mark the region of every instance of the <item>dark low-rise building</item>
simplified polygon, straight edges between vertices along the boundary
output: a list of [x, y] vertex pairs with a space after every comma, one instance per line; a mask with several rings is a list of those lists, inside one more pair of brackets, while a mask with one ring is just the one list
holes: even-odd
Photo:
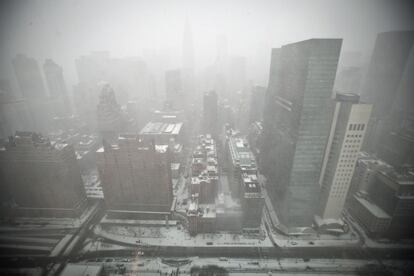
[[173, 201], [171, 173], [171, 165], [168, 147], [158, 147], [154, 144], [143, 141], [136, 135], [121, 135], [118, 139], [118, 143], [115, 145], [104, 144], [104, 146], [97, 151], [97, 159], [99, 172], [101, 179], [108, 216], [126, 217], [163, 218], [170, 213]]
[[403, 171], [380, 171], [376, 172], [373, 182], [367, 192], [356, 193], [350, 205], [349, 209], [352, 215], [367, 229], [369, 233], [378, 236], [384, 236], [397, 239], [404, 238], [413, 238], [414, 226], [412, 222], [414, 218], [414, 171], [407, 169]]
[[11, 136], [5, 147], [0, 149], [0, 195], [2, 203], [2, 213], [7, 215], [24, 216], [67, 217], [76, 217], [80, 215], [86, 204], [86, 197], [74, 149], [72, 145], [65, 143], [51, 142], [39, 134], [31, 132], [16, 132], [16, 136]]

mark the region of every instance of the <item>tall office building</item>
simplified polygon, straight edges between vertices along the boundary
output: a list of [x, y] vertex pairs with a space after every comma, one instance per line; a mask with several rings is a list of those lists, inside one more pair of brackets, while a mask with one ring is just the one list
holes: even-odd
[[11, 135], [17, 131], [26, 130], [30, 129], [33, 125], [32, 119], [30, 115], [26, 100], [24, 99], [17, 99], [13, 97], [7, 93], [3, 93], [0, 89], [0, 138], [5, 138]]
[[378, 34], [364, 86], [361, 94], [361, 98], [364, 102], [373, 103], [373, 112], [372, 117], [380, 119], [384, 118], [390, 111], [396, 98], [398, 88], [412, 47], [414, 43], [414, 31], [393, 31]]
[[144, 142], [135, 135], [120, 135], [117, 145], [110, 145], [105, 142], [103, 147], [97, 151], [97, 160], [99, 172], [101, 179], [107, 209], [109, 215], [126, 216], [160, 216], [169, 215], [173, 198], [172, 192], [171, 171], [171, 166], [168, 148], [164, 147], [157, 147], [156, 144]]
[[49, 92], [50, 97], [54, 98], [58, 98], [63, 102], [62, 110], [65, 114], [70, 112], [70, 104], [66, 86], [65, 81], [63, 76], [63, 72], [62, 68], [51, 59], [46, 59], [43, 68]]
[[[410, 52], [412, 51], [414, 43], [414, 31], [392, 31], [378, 34], [370, 64], [365, 82], [361, 92], [361, 99], [366, 102], [373, 104], [373, 110], [369, 126], [367, 142], [363, 147], [365, 151], [376, 152], [378, 149], [379, 140], [385, 133], [389, 132], [392, 126], [389, 122], [391, 111], [396, 101], [400, 84], [410, 58]], [[411, 67], [411, 74], [413, 70]]]
[[[6, 147], [0, 150], [0, 181], [2, 204], [2, 210], [5, 210], [5, 214], [10, 214], [14, 213], [17, 216], [34, 216], [67, 217], [75, 217], [79, 215], [85, 205], [86, 201], [85, 193], [79, 167], [77, 163], [74, 149], [71, 145], [64, 143], [53, 143], [38, 134], [30, 132], [16, 132], [15, 136], [10, 137], [9, 142]], [[4, 207], [8, 205], [11, 210]]]
[[215, 91], [209, 91], [204, 94], [203, 101], [203, 116], [202, 120], [203, 126], [203, 130], [205, 134], [211, 134], [215, 139], [218, 132], [218, 102], [217, 95]]
[[268, 169], [264, 171], [268, 179], [268, 188], [281, 224], [286, 227], [284, 231], [292, 232], [296, 231], [295, 227], [303, 227], [310, 226], [318, 207], [319, 187], [318, 182], [326, 145], [330, 131], [332, 115], [332, 92], [342, 40], [338, 39], [312, 39], [283, 46], [280, 50], [273, 50], [272, 55], [269, 84], [265, 110], [267, 115], [264, 119], [264, 146], [262, 151], [268, 152], [262, 162], [269, 162]]
[[33, 99], [38, 99], [46, 97], [46, 92], [41, 72], [37, 62], [35, 59], [26, 57], [25, 55], [19, 54], [12, 61], [12, 62], [17, 80], [22, 96], [26, 98]]
[[376, 151], [379, 157], [383, 159], [391, 165], [397, 168], [414, 166], [414, 110], [413, 106], [414, 100], [414, 46], [412, 46], [397, 92], [396, 98], [387, 118], [384, 123], [383, 132], [379, 135], [378, 144]]
[[229, 62], [226, 77], [226, 92], [225, 97], [231, 101], [240, 99], [240, 93], [242, 93], [245, 88], [246, 84], [247, 75], [246, 73], [247, 61], [246, 57], [242, 56], [235, 56], [230, 58], [229, 57]]
[[265, 98], [266, 90], [266, 88], [261, 86], [256, 85], [251, 89], [249, 112], [249, 124], [253, 123], [257, 121], [261, 121], [263, 116], [263, 110]]
[[110, 142], [116, 141], [119, 134], [125, 126], [124, 120], [121, 114], [120, 107], [116, 101], [115, 92], [109, 84], [104, 84], [102, 88], [101, 93], [99, 97], [99, 102], [97, 106], [97, 122], [98, 130], [102, 138], [107, 140]]
[[322, 220], [329, 219], [340, 219], [354, 172], [355, 167], [370, 116], [372, 105], [359, 103], [359, 96], [354, 94], [337, 94], [334, 115], [331, 127], [331, 131], [325, 153], [325, 156], [320, 176], [319, 182], [321, 187], [320, 208], [318, 215]]
[[260, 154], [258, 159], [259, 163], [258, 165], [262, 173], [268, 176], [270, 175], [273, 169], [272, 168], [276, 166], [275, 162], [277, 158], [274, 158], [274, 143], [273, 136], [275, 132], [275, 122], [276, 124], [274, 107], [275, 103], [275, 93], [277, 70], [280, 59], [281, 48], [273, 48], [271, 52], [271, 59], [269, 77], [268, 87], [265, 93], [265, 101], [263, 109], [262, 141], [259, 145]]

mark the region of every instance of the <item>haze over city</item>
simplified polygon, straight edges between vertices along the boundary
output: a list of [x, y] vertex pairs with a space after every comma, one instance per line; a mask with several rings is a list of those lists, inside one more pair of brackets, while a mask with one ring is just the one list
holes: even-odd
[[409, 1], [329, 1], [325, 0], [305, 1], [195, 1], [33, 0], [29, 1], [1, 1], [0, 9], [0, 274], [5, 275], [291, 275], [411, 275], [413, 270], [414, 234], [414, 5]]

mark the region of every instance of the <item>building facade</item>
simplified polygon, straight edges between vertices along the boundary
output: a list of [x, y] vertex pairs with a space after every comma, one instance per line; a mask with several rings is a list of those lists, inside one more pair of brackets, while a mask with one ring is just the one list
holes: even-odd
[[43, 80], [40, 68], [36, 60], [32, 58], [26, 57], [25, 55], [19, 54], [12, 61], [19, 88], [23, 97], [30, 99], [40, 99], [46, 97], [46, 91]]
[[123, 118], [121, 114], [120, 107], [116, 101], [115, 92], [109, 84], [103, 84], [101, 92], [99, 96], [99, 102], [97, 106], [97, 111], [96, 115], [97, 121], [97, 127], [101, 137], [109, 142], [115, 142], [120, 132], [124, 129], [125, 123]]
[[205, 93], [203, 97], [203, 105], [202, 128], [204, 133], [207, 134], [207, 133], [213, 135], [213, 137], [217, 137], [218, 131], [218, 100], [217, 95], [215, 91], [211, 91], [206, 93]]
[[[391, 126], [388, 122], [391, 112], [395, 107], [399, 88], [404, 75], [411, 76], [407, 78], [412, 80], [413, 67], [407, 69], [407, 64], [413, 64], [414, 44], [414, 31], [392, 31], [378, 34], [365, 81], [361, 91], [361, 99], [366, 102], [373, 104], [373, 112], [369, 125], [367, 142], [363, 147], [364, 151], [376, 152], [382, 136], [390, 131]], [[409, 90], [412, 91], [412, 81]], [[413, 93], [409, 93], [405, 95], [408, 95]], [[413, 99], [411, 95], [409, 98]]]
[[340, 219], [354, 172], [355, 167], [365, 134], [370, 116], [372, 106], [368, 104], [359, 104], [359, 95], [353, 94], [337, 94], [334, 115], [331, 127], [331, 131], [325, 153], [325, 156], [319, 181], [321, 188], [319, 216], [323, 219]]
[[260, 157], [261, 167], [268, 180], [268, 190], [281, 224], [285, 226], [287, 231], [295, 227], [303, 227], [310, 226], [319, 205], [319, 178], [330, 129], [333, 108], [331, 98], [342, 41], [341, 39], [312, 39], [286, 45], [280, 49], [273, 49], [268, 88], [266, 97], [263, 127], [262, 159]]
[[117, 145], [110, 145], [106, 143], [97, 152], [97, 161], [108, 215], [125, 216], [143, 216], [152, 214], [156, 217], [169, 215], [173, 201], [171, 175], [171, 166], [168, 148], [159, 148], [154, 144], [144, 142], [139, 139], [137, 135], [122, 135], [119, 136]]
[[59, 98], [62, 103], [62, 111], [61, 109], [62, 114], [66, 114], [70, 113], [71, 108], [70, 107], [70, 103], [67, 91], [65, 80], [64, 80], [62, 67], [61, 67], [52, 60], [50, 59], [46, 59], [43, 65], [43, 69], [50, 97], [55, 98]]
[[9, 142], [5, 147], [0, 150], [0, 179], [2, 201], [7, 203], [2, 206], [9, 206], [7, 212], [18, 216], [78, 217], [85, 206], [86, 198], [79, 167], [76, 161], [75, 151], [71, 145], [63, 143], [52, 143], [47, 139], [36, 133], [28, 132], [16, 132], [16, 136], [10, 137]]
[[395, 239], [412, 238], [414, 231], [414, 227], [411, 222], [414, 217], [414, 173], [412, 169], [401, 170], [403, 171], [390, 170], [385, 171], [381, 170], [375, 173], [374, 183], [370, 187], [367, 192], [360, 192], [353, 196], [354, 202], [350, 205], [349, 210], [352, 216], [366, 229], [369, 234], [382, 237], [386, 237]]

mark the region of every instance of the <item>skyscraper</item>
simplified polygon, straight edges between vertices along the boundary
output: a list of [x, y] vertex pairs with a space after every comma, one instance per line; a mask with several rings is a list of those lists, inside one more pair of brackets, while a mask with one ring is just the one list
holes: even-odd
[[286, 227], [285, 231], [294, 231], [292, 227], [305, 226], [310, 226], [318, 206], [319, 187], [318, 182], [323, 160], [325, 147], [329, 136], [332, 114], [332, 92], [342, 40], [338, 39], [312, 39], [304, 41], [286, 45], [279, 50], [272, 51], [272, 57], [269, 84], [265, 109], [264, 128], [265, 134], [264, 149], [267, 153], [266, 158], [261, 162], [270, 162], [268, 168], [265, 172], [268, 179], [268, 188], [280, 221]]
[[120, 132], [125, 126], [125, 122], [121, 114], [120, 107], [116, 101], [115, 92], [109, 84], [104, 84], [101, 91], [99, 98], [99, 102], [97, 106], [97, 122], [98, 130], [102, 138], [112, 142], [116, 140]]
[[165, 78], [166, 98], [167, 102], [171, 108], [175, 110], [184, 109], [184, 108], [186, 104], [186, 100], [183, 89], [182, 75], [180, 69], [176, 69], [174, 70], [170, 70], [165, 72]]
[[46, 96], [46, 92], [41, 73], [40, 69], [36, 60], [35, 59], [26, 57], [25, 55], [19, 54], [12, 61], [19, 87], [23, 97], [31, 99], [37, 99], [42, 98]]
[[203, 130], [205, 134], [210, 134], [214, 136], [215, 138], [218, 133], [218, 104], [217, 95], [215, 91], [209, 91], [204, 94], [203, 101], [203, 113], [202, 124]]
[[370, 116], [372, 105], [359, 103], [359, 96], [352, 94], [337, 94], [334, 115], [331, 127], [331, 131], [325, 153], [325, 156], [320, 176], [319, 182], [321, 187], [320, 208], [318, 215], [323, 219], [340, 219], [347, 195], [351, 182], [359, 152], [364, 138]]
[[361, 95], [361, 99], [366, 102], [373, 104], [373, 118], [383, 119], [387, 115], [393, 104], [396, 98], [398, 88], [412, 47], [414, 43], [414, 31], [393, 31], [378, 34], [364, 86]]
[[410, 167], [414, 166], [414, 110], [413, 106], [414, 100], [414, 44], [413, 44], [398, 88], [396, 98], [387, 118], [384, 121], [382, 129], [382, 133], [380, 133], [376, 150], [377, 155], [393, 166], [398, 168], [403, 167]]
[[264, 102], [265, 98], [266, 88], [261, 86], [255, 85], [252, 89], [250, 94], [249, 119], [249, 123], [253, 123], [256, 121], [262, 121]]
[[70, 112], [70, 105], [66, 86], [65, 81], [63, 76], [63, 72], [62, 68], [51, 59], [46, 59], [43, 68], [49, 92], [50, 97], [59, 98], [63, 103], [64, 112]]
[[[392, 124], [390, 124], [390, 111], [394, 108], [398, 93], [397, 93], [405, 71], [410, 59], [410, 52], [412, 51], [414, 43], [414, 31], [392, 31], [378, 34], [370, 64], [365, 82], [361, 92], [361, 99], [366, 102], [373, 104], [373, 111], [369, 125], [367, 142], [363, 147], [365, 151], [376, 152], [382, 136], [390, 131]], [[412, 73], [413, 69], [408, 69]]]

